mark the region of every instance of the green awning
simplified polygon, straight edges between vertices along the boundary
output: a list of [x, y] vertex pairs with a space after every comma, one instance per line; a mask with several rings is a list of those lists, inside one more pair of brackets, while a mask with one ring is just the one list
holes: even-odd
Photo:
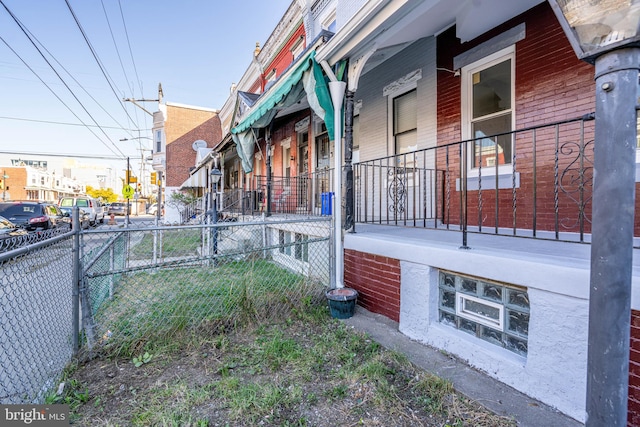
[[296, 103], [305, 95], [312, 110], [325, 122], [329, 135], [333, 137], [333, 109], [326, 79], [320, 66], [315, 61], [315, 49], [306, 54], [269, 89], [262, 97], [258, 99], [247, 115], [238, 125], [231, 129], [232, 138], [236, 144], [237, 152], [241, 160], [244, 171], [249, 174], [253, 169], [253, 157], [256, 140], [254, 130], [267, 127], [280, 110], [284, 109]]
[[237, 134], [245, 131], [251, 127], [258, 128], [266, 127], [279, 109], [286, 108], [281, 102], [286, 100], [295, 86], [302, 80], [303, 73], [311, 67], [311, 63], [310, 58], [315, 57], [315, 51], [311, 51], [298, 61], [297, 65], [287, 72], [260, 98], [256, 102], [246, 117], [236, 126], [231, 131], [232, 134]]

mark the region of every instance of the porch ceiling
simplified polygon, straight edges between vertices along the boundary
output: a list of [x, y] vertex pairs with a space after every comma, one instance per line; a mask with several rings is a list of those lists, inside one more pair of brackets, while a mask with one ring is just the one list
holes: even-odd
[[457, 35], [463, 42], [473, 39], [494, 27], [544, 1], [540, 0], [395, 0], [387, 2], [379, 0], [369, 2], [345, 24], [327, 44], [318, 49], [316, 57], [318, 61], [327, 60], [331, 65], [345, 58], [357, 58], [372, 50], [377, 51], [368, 60], [365, 72], [383, 62], [408, 44], [421, 38], [434, 35], [455, 23]]

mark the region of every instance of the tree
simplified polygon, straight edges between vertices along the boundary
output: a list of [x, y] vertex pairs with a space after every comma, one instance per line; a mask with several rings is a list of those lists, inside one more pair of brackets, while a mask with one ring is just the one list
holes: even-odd
[[86, 193], [90, 196], [94, 198], [102, 200], [103, 203], [112, 203], [118, 200], [119, 196], [113, 192], [112, 188], [102, 189], [95, 189], [90, 186], [86, 186]]

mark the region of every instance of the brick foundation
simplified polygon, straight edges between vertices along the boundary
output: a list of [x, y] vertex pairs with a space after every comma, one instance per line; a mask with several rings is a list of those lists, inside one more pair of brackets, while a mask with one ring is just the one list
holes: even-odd
[[357, 290], [359, 294], [358, 304], [372, 312], [381, 314], [397, 322], [399, 321], [400, 305], [400, 260], [351, 250], [344, 250], [344, 277], [345, 285]]
[[640, 426], [640, 311], [632, 310], [631, 319], [630, 345], [629, 368], [628, 411], [628, 426]]

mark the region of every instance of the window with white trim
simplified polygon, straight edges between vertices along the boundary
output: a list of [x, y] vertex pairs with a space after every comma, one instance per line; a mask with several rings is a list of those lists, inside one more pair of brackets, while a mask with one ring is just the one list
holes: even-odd
[[290, 50], [291, 50], [292, 54], [294, 60], [300, 56], [300, 55], [304, 50], [305, 49], [304, 36], [300, 36], [298, 40], [294, 43]]
[[417, 91], [415, 89], [394, 98], [393, 99], [393, 135], [396, 155], [411, 152], [417, 150]]
[[475, 138], [475, 140], [469, 143], [468, 152], [469, 167], [473, 170], [480, 168], [487, 168], [486, 173], [495, 173], [497, 163], [499, 173], [503, 172], [507, 173], [511, 171], [513, 147], [511, 134], [492, 136], [498, 134], [511, 132], [514, 128], [515, 114], [514, 108], [515, 88], [515, 50], [513, 45], [462, 68], [461, 72], [462, 80], [462, 128], [464, 140]]
[[279, 252], [286, 255], [291, 255], [291, 243], [292, 237], [291, 232], [286, 231], [282, 230], [278, 230], [279, 236]]
[[162, 130], [156, 130], [155, 135], [155, 144], [156, 148], [155, 152], [158, 153], [162, 152]]
[[335, 33], [337, 28], [336, 21], [336, 13], [335, 9], [322, 19], [322, 23], [321, 25], [323, 29], [329, 31], [333, 33]]
[[528, 294], [525, 288], [496, 283], [450, 272], [439, 271], [439, 319], [441, 323], [448, 325], [518, 354], [526, 356], [528, 349], [528, 330], [530, 315], [530, 307]]
[[295, 232], [294, 239], [295, 244], [294, 249], [294, 255], [296, 259], [306, 262], [308, 262], [309, 258], [308, 243], [309, 236]]

